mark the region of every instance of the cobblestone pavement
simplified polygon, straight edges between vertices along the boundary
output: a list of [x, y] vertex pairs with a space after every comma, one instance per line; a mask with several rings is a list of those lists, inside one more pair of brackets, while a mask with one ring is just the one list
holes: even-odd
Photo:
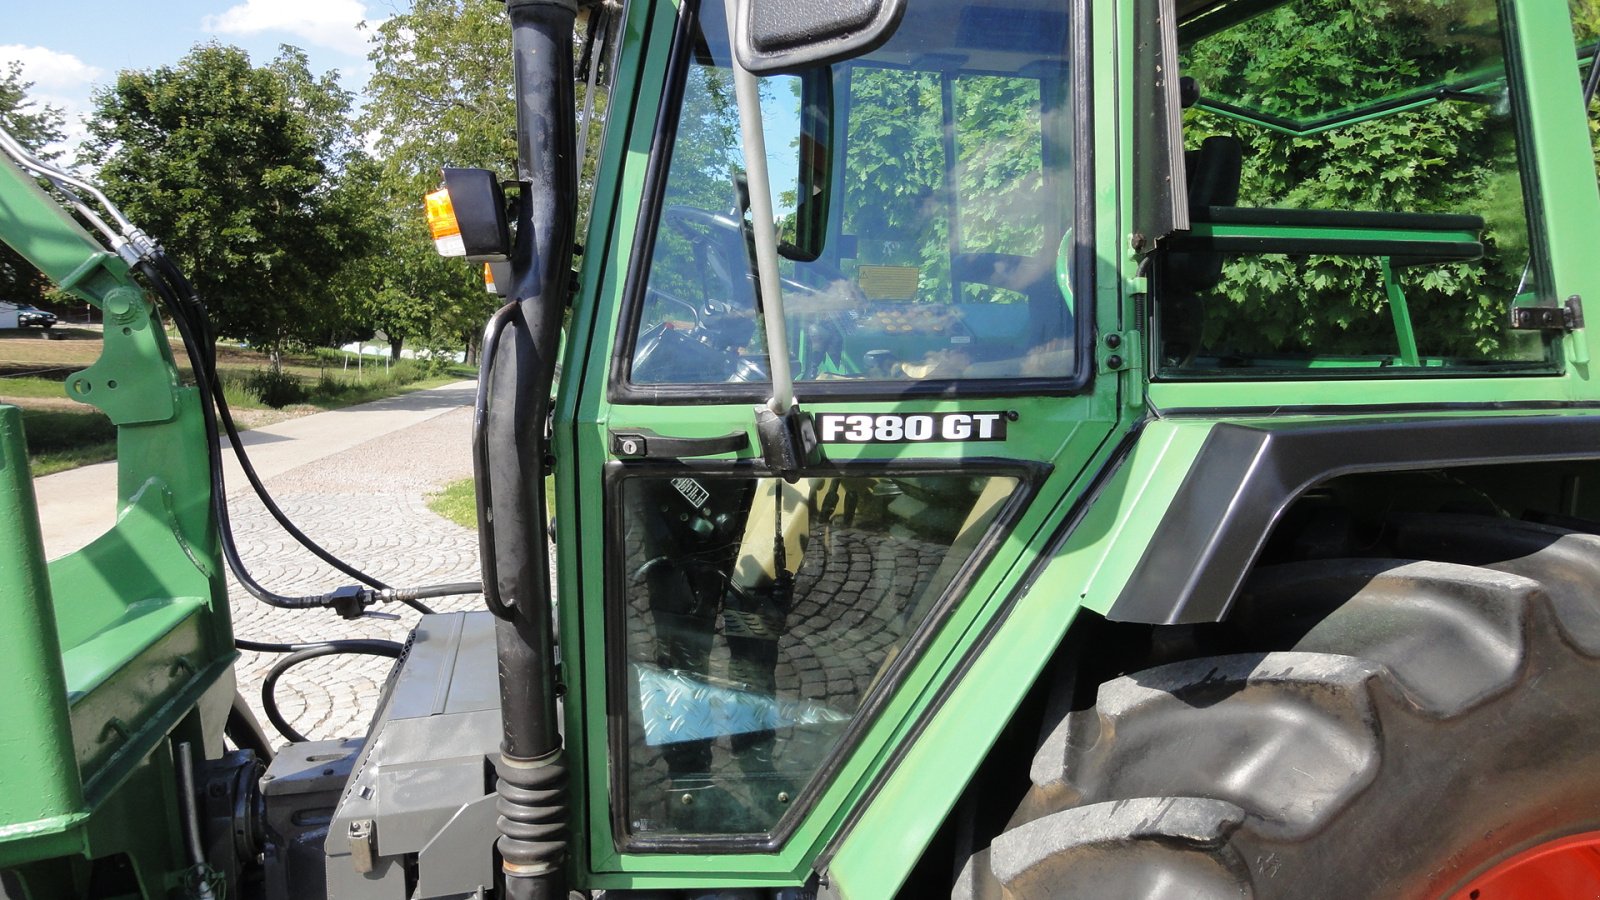
[[[449, 482], [470, 476], [471, 406], [470, 387], [440, 396], [446, 410], [437, 416], [263, 479], [281, 508], [301, 529], [341, 559], [394, 587], [480, 580], [476, 533], [447, 521], [427, 508], [426, 498]], [[312, 660], [292, 668], [279, 681], [276, 694], [283, 717], [311, 739], [362, 735], [392, 661], [381, 657], [340, 655]], [[229, 482], [234, 532], [242, 559], [256, 580], [276, 593], [290, 595], [322, 593], [352, 580], [319, 561], [280, 529], [245, 484]], [[399, 603], [379, 608], [397, 618], [347, 621], [328, 610], [288, 611], [271, 608], [253, 598], [229, 577], [236, 636], [256, 641], [309, 642], [341, 638], [375, 638], [403, 641], [418, 614]], [[261, 682], [280, 655], [244, 652], [237, 668], [240, 689], [275, 742], [280, 738], [262, 713]], [[425, 601], [437, 611], [482, 608], [482, 598], [476, 595]]]

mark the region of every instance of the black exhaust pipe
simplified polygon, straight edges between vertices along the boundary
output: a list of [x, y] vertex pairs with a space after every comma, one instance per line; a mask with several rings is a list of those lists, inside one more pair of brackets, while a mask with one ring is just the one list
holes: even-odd
[[486, 341], [476, 435], [480, 517], [493, 525], [481, 531], [485, 590], [499, 619], [496, 629], [503, 727], [497, 789], [504, 896], [513, 900], [566, 900], [567, 777], [558, 722], [547, 521], [543, 484], [550, 444], [546, 432], [562, 318], [567, 295], [575, 225], [575, 120], [572, 51], [577, 0], [506, 0], [512, 26], [517, 120], [519, 196], [508, 315], [496, 316], [494, 341]]

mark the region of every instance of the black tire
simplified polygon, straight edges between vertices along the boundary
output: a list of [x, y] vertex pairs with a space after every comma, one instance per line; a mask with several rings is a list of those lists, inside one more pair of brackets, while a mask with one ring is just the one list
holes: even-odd
[[[1504, 520], [1428, 516], [1400, 524], [1391, 550], [1409, 555], [1425, 550], [1432, 562], [1372, 559], [1295, 563], [1260, 570], [1246, 586], [1230, 624], [1258, 650], [1154, 667], [1102, 684], [1094, 707], [1064, 714], [1047, 727], [1031, 768], [1032, 787], [1004, 832], [967, 863], [955, 896], [982, 898], [1394, 898], [1447, 896], [1499, 861], [1533, 845], [1600, 826], [1600, 537]], [[1064, 695], [1051, 708], [1068, 709]]]

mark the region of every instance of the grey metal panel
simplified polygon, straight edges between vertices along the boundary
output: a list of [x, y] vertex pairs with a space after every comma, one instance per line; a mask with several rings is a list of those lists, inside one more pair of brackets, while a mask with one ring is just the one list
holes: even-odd
[[348, 854], [327, 857], [327, 900], [408, 900], [404, 867], [393, 860], [379, 860], [373, 871], [363, 874], [356, 871]]
[[494, 881], [493, 839], [497, 836], [495, 802], [497, 795], [490, 794], [461, 808], [421, 851], [419, 858], [419, 875], [417, 893], [419, 897], [435, 897], [471, 884], [492, 888]]
[[393, 699], [387, 718], [393, 720], [425, 717], [439, 714], [499, 709], [495, 641], [492, 618], [485, 614], [455, 613], [422, 618], [417, 625], [412, 651], [397, 677], [392, 693]]
[[[388, 872], [400, 870], [405, 856], [420, 854], [446, 830], [453, 830], [450, 840], [467, 855], [455, 861], [436, 851], [418, 859], [417, 882], [429, 886], [412, 894], [414, 899], [470, 895], [484, 883], [481, 867], [471, 860], [493, 860], [494, 817], [479, 829], [480, 819], [463, 813], [493, 799], [491, 758], [497, 754], [501, 733], [493, 617], [486, 612], [425, 615], [416, 626], [407, 652], [381, 700], [367, 739], [329, 829], [327, 868], [329, 896], [347, 900], [379, 900], [390, 896]], [[376, 866], [367, 876], [356, 872], [347, 836], [352, 823], [371, 819]]]

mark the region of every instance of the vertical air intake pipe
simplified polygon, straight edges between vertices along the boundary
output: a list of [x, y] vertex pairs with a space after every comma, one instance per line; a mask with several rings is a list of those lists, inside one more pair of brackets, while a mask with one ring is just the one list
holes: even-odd
[[479, 408], [481, 445], [475, 455], [488, 496], [479, 496], [494, 527], [485, 532], [484, 581], [498, 615], [497, 638], [503, 732], [498, 774], [499, 847], [507, 899], [516, 900], [566, 900], [567, 786], [557, 716], [546, 510], [542, 485], [549, 449], [546, 431], [560, 330], [570, 277], [576, 197], [572, 53], [576, 0], [506, 0], [512, 25], [517, 119], [519, 195], [508, 314], [492, 328], [502, 328], [482, 364], [488, 376]]

